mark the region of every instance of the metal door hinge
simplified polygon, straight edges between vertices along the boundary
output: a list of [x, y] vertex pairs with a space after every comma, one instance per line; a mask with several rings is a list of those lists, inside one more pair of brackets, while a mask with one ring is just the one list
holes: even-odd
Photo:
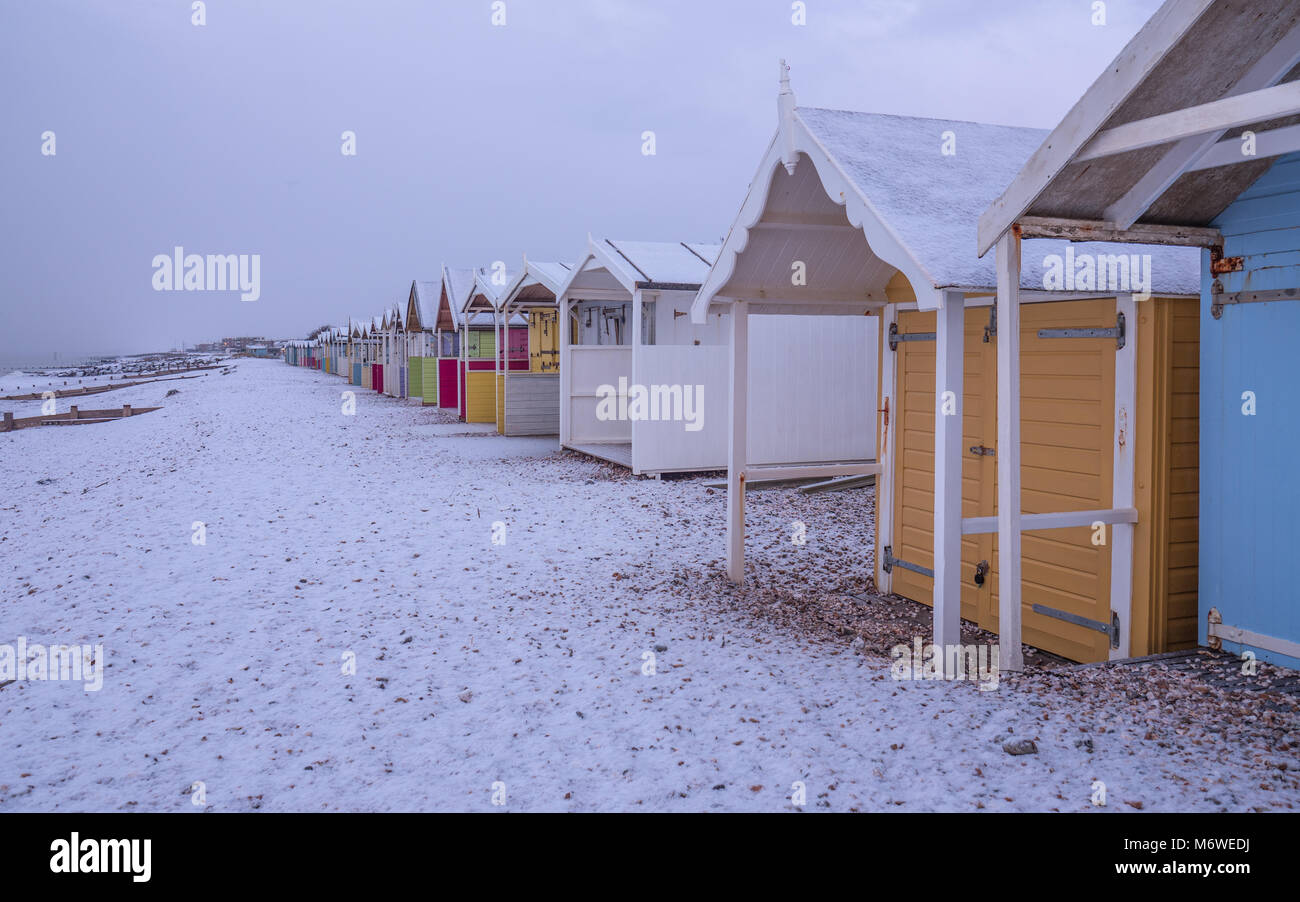
[[1211, 292], [1213, 298], [1210, 310], [1212, 317], [1217, 320], [1221, 318], [1224, 306], [1251, 303], [1263, 303], [1300, 300], [1300, 288], [1288, 288], [1225, 293], [1221, 282], [1215, 278]]
[[910, 342], [933, 341], [937, 341], [937, 333], [933, 332], [923, 333], [900, 333], [896, 323], [891, 323], [888, 334], [888, 338], [889, 346], [892, 351], [896, 351], [899, 342]]
[[933, 570], [901, 559], [895, 558], [892, 553], [892, 546], [886, 545], [883, 550], [882, 570], [890, 574], [895, 566], [932, 578], [934, 574]]
[[1040, 329], [1037, 334], [1039, 338], [1050, 339], [1064, 338], [1068, 339], [1089, 338], [1114, 338], [1117, 343], [1117, 349], [1124, 349], [1126, 338], [1125, 318], [1123, 313], [1118, 313], [1115, 328], [1076, 328]]
[[1116, 612], [1111, 611], [1111, 619], [1109, 623], [1092, 619], [1039, 604], [1032, 604], [1033, 612], [1074, 624], [1095, 631], [1108, 635], [1111, 648], [1116, 649], [1120, 648], [1120, 621]]

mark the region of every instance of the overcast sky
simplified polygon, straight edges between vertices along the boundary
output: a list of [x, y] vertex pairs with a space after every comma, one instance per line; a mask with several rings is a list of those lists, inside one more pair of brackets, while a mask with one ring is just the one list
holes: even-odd
[[[313, 326], [374, 313], [406, 297], [412, 279], [437, 279], [440, 265], [484, 265], [496, 260], [573, 260], [591, 234], [642, 240], [719, 241], [730, 225], [773, 130], [779, 57], [788, 58], [799, 105], [1052, 127], [1158, 6], [1160, 0], [1108, 0], [1105, 26], [1094, 26], [1093, 0], [806, 0], [806, 26], [793, 25], [791, 0], [505, 0], [506, 25], [494, 27], [492, 0], [207, 0], [205, 26], [192, 25], [192, 0], [0, 0], [0, 174], [4, 211], [0, 219], [0, 361], [154, 350], [230, 335], [302, 336]], [[261, 255], [261, 298], [248, 304], [233, 292], [154, 292], [152, 260], [179, 245], [188, 253]], [[343, 131], [356, 134], [356, 156], [341, 153]], [[646, 130], [656, 132], [656, 156], [641, 154]], [[55, 156], [41, 154], [45, 131], [55, 132]]]

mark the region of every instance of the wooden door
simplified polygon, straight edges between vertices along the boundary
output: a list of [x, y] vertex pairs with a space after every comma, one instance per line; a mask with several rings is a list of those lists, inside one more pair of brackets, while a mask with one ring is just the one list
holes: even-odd
[[[1021, 309], [1021, 446], [1022, 512], [1041, 513], [1104, 509], [1111, 506], [1115, 339], [1039, 338], [1040, 329], [1114, 326], [1115, 300], [1096, 300], [1024, 304]], [[1027, 643], [1077, 661], [1103, 660], [1110, 652], [1107, 635], [1032, 608], [1036, 605], [1101, 623], [1110, 621], [1110, 576], [1109, 529], [1103, 531], [1108, 544], [1096, 545], [1091, 527], [1027, 532], [1022, 537], [1022, 636]], [[896, 360], [897, 396], [893, 556], [932, 570], [935, 388], [935, 343], [899, 341]], [[963, 518], [997, 515], [996, 338], [983, 339], [990, 320], [990, 307], [971, 307], [966, 310], [963, 424]], [[962, 617], [995, 632], [998, 628], [998, 579], [996, 534], [963, 535], [961, 573]], [[895, 565], [891, 576], [894, 593], [932, 605], [933, 579]], [[911, 311], [899, 315], [901, 333], [933, 333], [935, 314]], [[988, 570], [981, 586], [976, 583], [976, 569], [984, 561]]]

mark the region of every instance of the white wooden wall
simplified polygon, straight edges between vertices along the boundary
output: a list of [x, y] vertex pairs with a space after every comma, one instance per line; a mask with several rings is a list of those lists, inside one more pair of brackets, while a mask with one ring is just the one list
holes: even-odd
[[[749, 358], [748, 462], [752, 465], [795, 464], [874, 459], [876, 440], [877, 325], [875, 317], [750, 316]], [[645, 385], [704, 385], [704, 429], [688, 433], [682, 421], [638, 422], [632, 424], [634, 469], [643, 472], [726, 468], [729, 395], [726, 345], [700, 345], [639, 347], [635, 382]]]

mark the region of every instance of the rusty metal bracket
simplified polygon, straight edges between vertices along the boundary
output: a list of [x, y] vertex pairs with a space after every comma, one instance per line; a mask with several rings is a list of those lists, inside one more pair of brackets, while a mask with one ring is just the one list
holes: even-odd
[[1240, 256], [1227, 257], [1223, 256], [1223, 248], [1219, 246], [1210, 249], [1211, 261], [1210, 270], [1213, 275], [1221, 275], [1229, 273], [1242, 271], [1244, 264], [1244, 258]]

